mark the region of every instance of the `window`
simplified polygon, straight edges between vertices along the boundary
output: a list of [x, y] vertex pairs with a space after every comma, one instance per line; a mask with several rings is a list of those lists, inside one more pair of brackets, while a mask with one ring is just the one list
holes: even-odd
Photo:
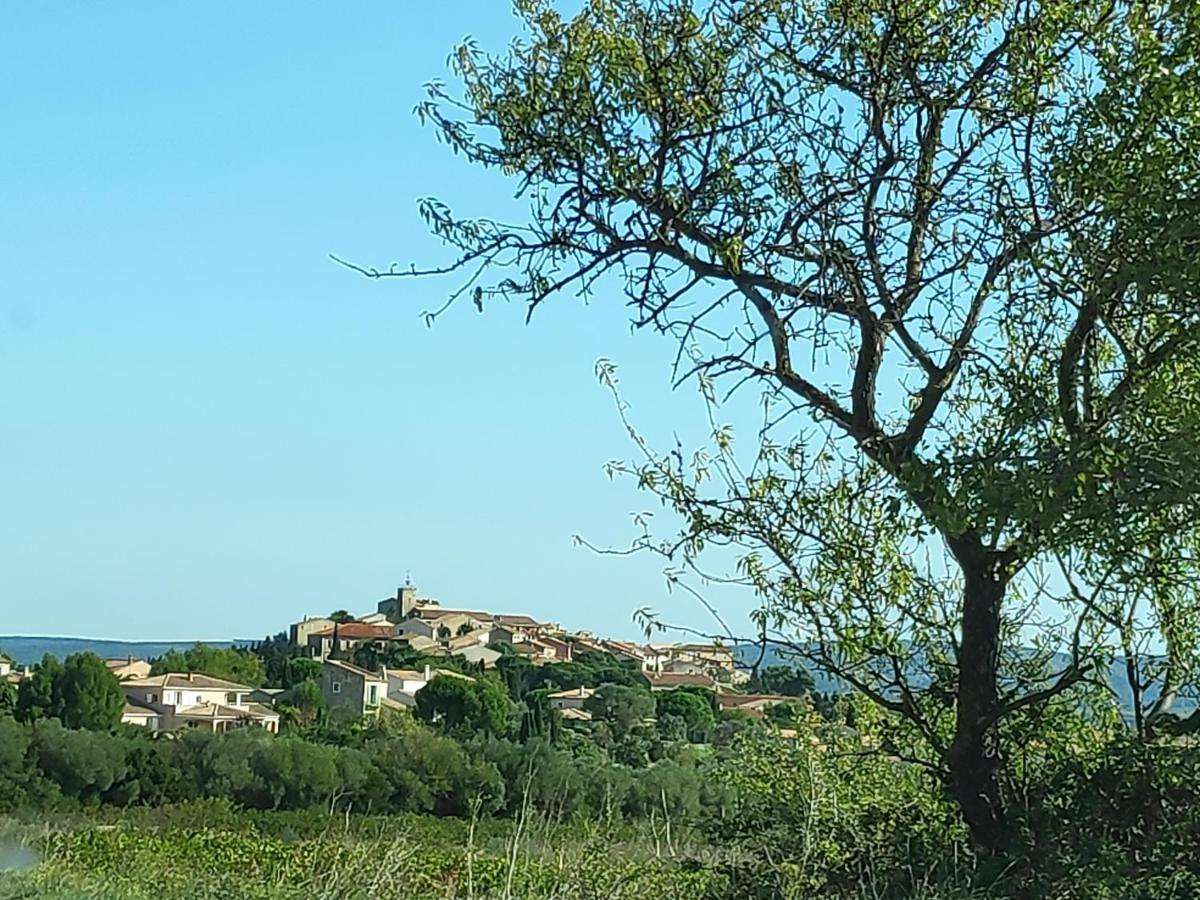
[[157, 694], [153, 693], [147, 693], [146, 698], [147, 702], [152, 703], [157, 702]]
[[373, 684], [369, 686], [368, 693], [368, 705], [378, 705], [379, 701], [378, 696], [378, 686]]
[[336, 681], [331, 683], [332, 693], [337, 694], [341, 693], [341, 683]]

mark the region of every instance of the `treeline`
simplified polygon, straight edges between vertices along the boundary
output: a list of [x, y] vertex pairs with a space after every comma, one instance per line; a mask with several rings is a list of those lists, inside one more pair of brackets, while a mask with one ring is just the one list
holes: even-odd
[[0, 812], [97, 806], [158, 806], [205, 798], [225, 799], [250, 810], [319, 809], [384, 813], [417, 812], [441, 816], [506, 815], [529, 809], [563, 820], [584, 817], [610, 820], [667, 814], [684, 820], [729, 802], [728, 794], [706, 770], [714, 764], [682, 744], [664, 748], [661, 757], [637, 767], [620, 764], [581, 737], [555, 746], [544, 736], [521, 742], [503, 736], [482, 736], [463, 742], [401, 717], [334, 734], [340, 744], [296, 733], [277, 736], [250, 727], [220, 735], [192, 730], [171, 739], [131, 726], [111, 731], [69, 729], [53, 718], [26, 724], [0, 717]]
[[[378, 719], [354, 723], [335, 722], [325, 715], [315, 679], [321, 668], [277, 637], [250, 650], [197, 647], [154, 660], [153, 671], [198, 671], [218, 677], [285, 686], [284, 732], [278, 736], [250, 727], [219, 735], [193, 730], [167, 735], [119, 724], [125, 699], [116, 679], [94, 654], [77, 654], [62, 662], [47, 656], [0, 706], [0, 811], [80, 805], [155, 806], [205, 798], [224, 799], [251, 810], [306, 809], [428, 813], [441, 816], [500, 815], [531, 809], [558, 818], [601, 817], [609, 821], [653, 815], [687, 819], [730, 804], [730, 790], [713, 772], [730, 757], [737, 737], [764, 728], [746, 715], [721, 710], [713, 693], [692, 687], [652, 694], [640, 670], [603, 653], [584, 653], [571, 663], [534, 666], [515, 654], [504, 655], [495, 671], [485, 673], [454, 658], [427, 659], [398, 648], [364, 647], [355, 659], [364, 665], [415, 668], [428, 663], [472, 677], [436, 676], [418, 695], [413, 713], [386, 709]], [[592, 720], [567, 724], [550, 700], [551, 692], [600, 685], [582, 704]], [[806, 700], [800, 699], [775, 715], [783, 720], [812, 714]]]

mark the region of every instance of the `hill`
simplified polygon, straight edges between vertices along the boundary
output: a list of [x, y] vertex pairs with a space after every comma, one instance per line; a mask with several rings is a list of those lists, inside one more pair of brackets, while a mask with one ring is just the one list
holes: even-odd
[[[61, 659], [71, 654], [81, 652], [92, 652], [104, 658], [122, 658], [130, 656], [142, 659], [148, 659], [162, 655], [171, 649], [185, 650], [195, 644], [195, 640], [165, 641], [129, 641], [47, 636], [0, 636], [0, 649], [20, 665], [32, 664], [40, 661], [44, 654], [49, 653]], [[203, 641], [207, 645], [217, 647], [228, 647], [250, 643], [247, 641]]]

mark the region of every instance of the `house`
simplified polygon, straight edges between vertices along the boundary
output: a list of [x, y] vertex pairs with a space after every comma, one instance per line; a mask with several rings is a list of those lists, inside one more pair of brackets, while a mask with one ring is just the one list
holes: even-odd
[[724, 711], [739, 711], [754, 719], [762, 719], [766, 709], [779, 704], [795, 701], [799, 698], [782, 695], [721, 693], [717, 698], [720, 709]]
[[360, 617], [355, 621], [365, 624], [374, 625], [393, 625], [386, 614], [376, 612]]
[[454, 655], [461, 657], [468, 662], [481, 665], [485, 668], [493, 668], [502, 656], [502, 653], [485, 646], [477, 645], [471, 647], [467, 647], [461, 650], [454, 651]]
[[7, 678], [13, 671], [13, 661], [4, 654], [0, 653], [0, 678]]
[[335, 623], [332, 619], [324, 617], [306, 617], [299, 622], [293, 623], [289, 628], [289, 635], [291, 643], [295, 646], [307, 647], [309, 643], [309, 637], [315, 633], [331, 629]]
[[684, 686], [693, 686], [702, 687], [712, 690], [717, 690], [718, 683], [711, 675], [703, 674], [671, 673], [652, 673], [646, 673], [646, 677], [652, 691], [669, 690]]
[[657, 671], [661, 674], [676, 674], [705, 675], [710, 673], [710, 666], [697, 660], [683, 658], [667, 659]]
[[554, 660], [558, 662], [571, 661], [573, 654], [573, 648], [571, 643], [553, 635], [546, 634], [542, 634], [535, 640], [554, 651]]
[[264, 688], [253, 689], [248, 696], [251, 702], [258, 703], [268, 707], [274, 708], [278, 703], [281, 697], [287, 694], [287, 689], [281, 688]]
[[582, 710], [587, 700], [594, 696], [596, 690], [589, 687], [581, 686], [580, 687], [547, 695], [547, 699], [551, 707], [560, 711], [571, 710]]
[[336, 623], [330, 628], [312, 633], [308, 639], [308, 654], [315, 659], [325, 660], [331, 653], [349, 654], [360, 645], [393, 640], [393, 628], [389, 625], [371, 625], [358, 622]]
[[647, 666], [647, 654], [645, 648], [630, 642], [614, 640], [605, 640], [599, 644], [598, 649], [622, 660], [636, 662], [645, 670]]
[[373, 672], [338, 659], [326, 658], [323, 663], [319, 684], [322, 696], [332, 717], [340, 721], [355, 721], [364, 717], [377, 715], [387, 693], [388, 681], [386, 671]]
[[591, 722], [593, 718], [591, 711], [579, 708], [569, 707], [561, 711], [562, 719], [566, 722]]
[[182, 728], [197, 728], [217, 733], [247, 726], [259, 726], [271, 732], [278, 732], [279, 718], [277, 713], [249, 699], [251, 687], [197, 673], [172, 673], [163, 675], [126, 680], [120, 685], [126, 696], [126, 708], [121, 721], [170, 732]]
[[128, 724], [146, 728], [153, 732], [160, 731], [161, 716], [154, 708], [127, 700], [123, 709], [121, 720], [122, 724]]
[[482, 629], [493, 622], [489, 614], [475, 611], [447, 610], [435, 607], [416, 609], [411, 615], [396, 626], [396, 633], [403, 637], [417, 636], [437, 640], [444, 640]]
[[151, 666], [149, 662], [138, 659], [131, 655], [125, 658], [106, 659], [105, 664], [109, 671], [120, 681], [150, 677], [151, 671]]
[[528, 658], [536, 664], [543, 664], [556, 661], [556, 655], [554, 649], [537, 639], [528, 639], [511, 644], [513, 651]]

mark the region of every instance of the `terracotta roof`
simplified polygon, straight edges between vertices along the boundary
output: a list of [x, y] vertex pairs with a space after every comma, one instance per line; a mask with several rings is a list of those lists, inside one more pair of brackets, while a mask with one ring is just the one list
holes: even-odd
[[385, 676], [380, 672], [373, 672], [342, 660], [332, 659], [325, 659], [324, 664], [336, 667], [360, 676], [366, 679], [377, 681], [383, 681]]
[[248, 692], [252, 689], [248, 686], [225, 680], [211, 677], [200, 673], [169, 673], [161, 675], [129, 680], [120, 683], [123, 688], [131, 687], [136, 688], [147, 687], [170, 688], [194, 688], [223, 690], [229, 692]]
[[424, 679], [424, 671], [401, 669], [388, 669], [387, 674], [389, 679], [394, 678], [405, 681]]
[[335, 631], [339, 639], [352, 639], [356, 640], [371, 639], [387, 639], [393, 636], [392, 625], [373, 625], [357, 622], [350, 622], [316, 632], [311, 636], [324, 637], [334, 637]]

